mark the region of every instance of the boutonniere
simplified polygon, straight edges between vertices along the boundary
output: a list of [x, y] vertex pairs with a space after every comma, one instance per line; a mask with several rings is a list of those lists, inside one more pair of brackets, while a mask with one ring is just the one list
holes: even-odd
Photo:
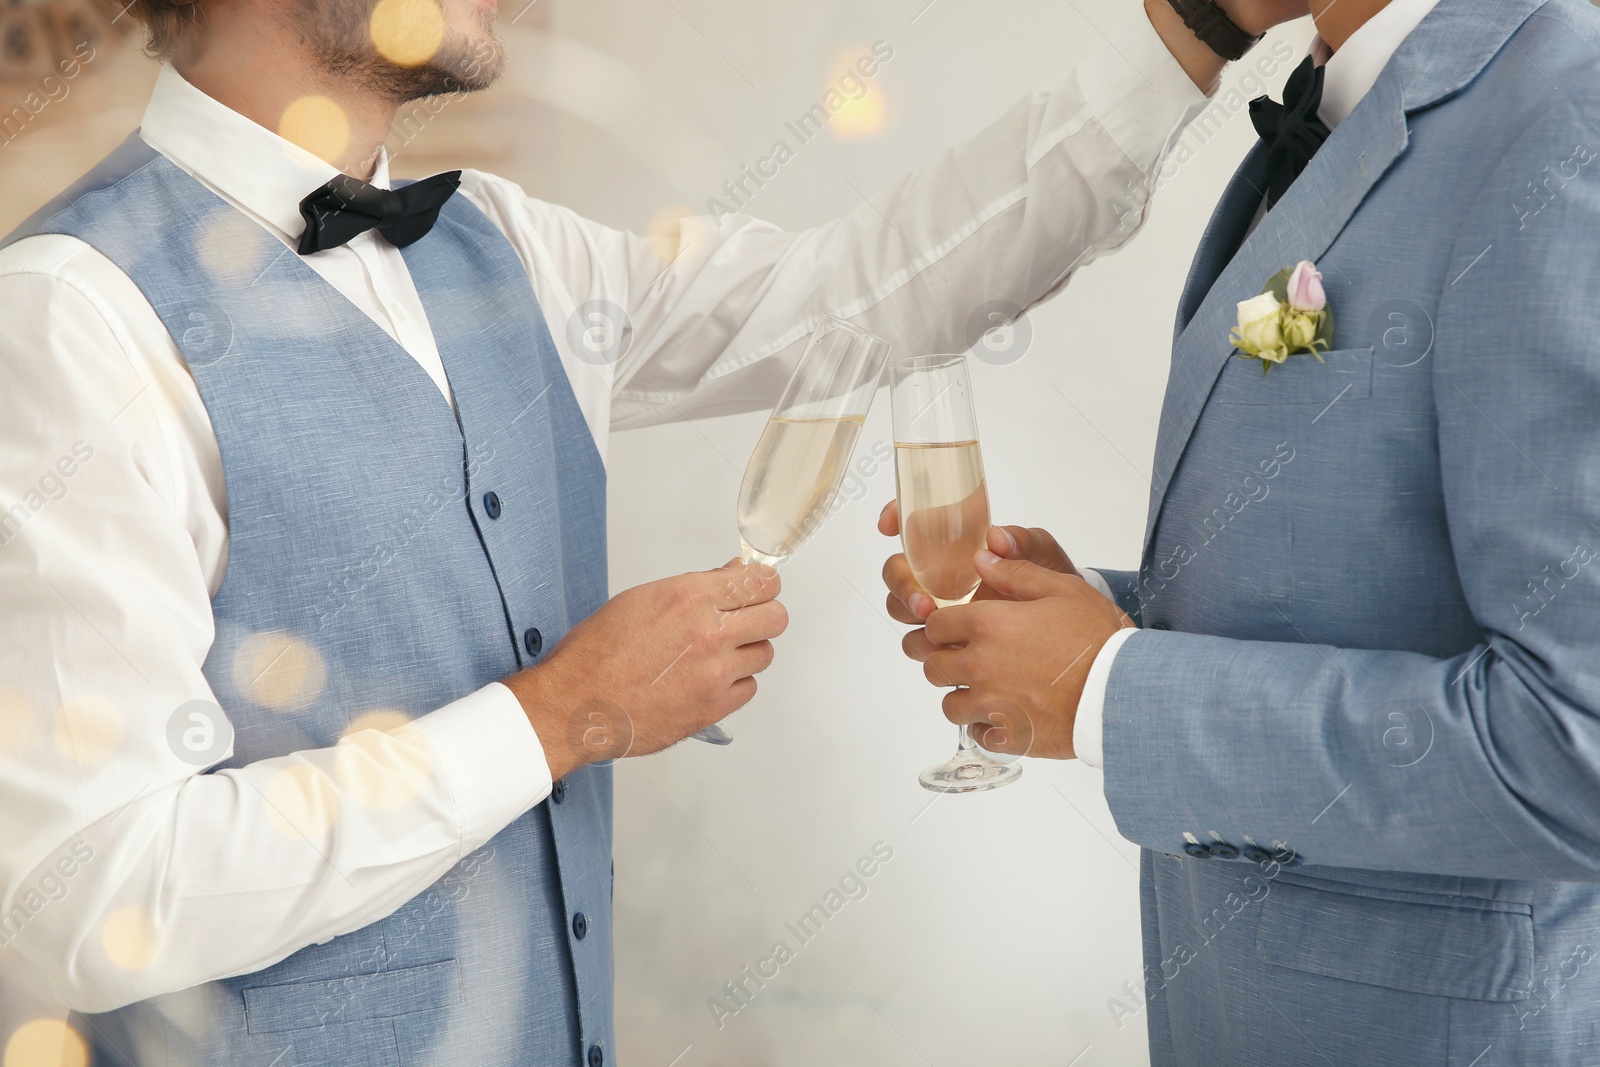
[[1273, 276], [1259, 295], [1238, 303], [1238, 325], [1231, 331], [1229, 339], [1242, 357], [1260, 359], [1264, 373], [1274, 364], [1282, 364], [1289, 355], [1308, 352], [1322, 362], [1320, 351], [1331, 347], [1334, 325], [1322, 283], [1322, 276], [1311, 261], [1301, 261], [1296, 266], [1282, 270]]

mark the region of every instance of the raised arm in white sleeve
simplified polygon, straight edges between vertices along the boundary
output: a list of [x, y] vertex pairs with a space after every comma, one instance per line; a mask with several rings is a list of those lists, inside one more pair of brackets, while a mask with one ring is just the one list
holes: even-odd
[[[1023, 310], [1058, 290], [1078, 267], [1124, 244], [1142, 224], [1157, 168], [1177, 135], [1206, 101], [1143, 16], [1119, 50], [1104, 42], [1059, 88], [1025, 97], [987, 128], [920, 170], [906, 174], [838, 220], [792, 232], [745, 215], [682, 218], [675, 239], [618, 232], [524, 195], [512, 182], [472, 173], [463, 188], [507, 230], [523, 258], [579, 396], [611, 389], [613, 424], [625, 428], [768, 407], [786, 381], [809, 333], [826, 314], [849, 319], [889, 339], [899, 355], [967, 349], [972, 314], [987, 301], [1005, 301]], [[624, 310], [629, 337], [621, 358], [610, 364], [575, 352], [566, 326], [586, 301], [607, 300]]]

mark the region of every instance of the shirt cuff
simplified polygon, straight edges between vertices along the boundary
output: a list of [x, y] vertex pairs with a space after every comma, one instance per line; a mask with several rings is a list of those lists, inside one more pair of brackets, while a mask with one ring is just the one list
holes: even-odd
[[1149, 169], [1162, 160], [1179, 133], [1209, 101], [1182, 68], [1139, 5], [1133, 20], [1138, 24], [1124, 35], [1121, 45], [1105, 41], [1078, 68], [1079, 86], [1085, 100], [1101, 126], [1135, 165]]
[[1083, 578], [1094, 590], [1115, 603], [1116, 598], [1109, 584], [1097, 570], [1089, 568], [1080, 568], [1079, 573]]
[[458, 808], [464, 855], [474, 850], [550, 794], [553, 783], [542, 744], [515, 694], [497, 681], [413, 721], [430, 743], [439, 769], [452, 791]]
[[1080, 699], [1074, 725], [1073, 744], [1075, 756], [1089, 767], [1103, 768], [1103, 747], [1102, 738], [1104, 706], [1112, 664], [1117, 652], [1126, 640], [1140, 631], [1135, 627], [1124, 627], [1111, 636], [1102, 647], [1092, 664]]

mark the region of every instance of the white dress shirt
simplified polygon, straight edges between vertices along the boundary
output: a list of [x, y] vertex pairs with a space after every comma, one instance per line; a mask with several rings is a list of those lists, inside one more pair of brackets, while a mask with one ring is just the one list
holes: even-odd
[[[336, 745], [203, 775], [169, 748], [168, 721], [183, 703], [214, 697], [201, 670], [215, 635], [210, 599], [222, 581], [229, 549], [222, 461], [206, 410], [169, 334], [132, 281], [96, 250], [70, 237], [45, 234], [0, 250], [0, 375], [0, 648], [0, 945], [0, 962], [83, 1010], [99, 1011], [270, 965], [300, 949], [382, 919], [547, 795], [552, 783], [539, 740], [511, 691], [497, 683], [399, 727], [381, 717]], [[1003, 297], [1025, 307], [1057, 289], [1079, 265], [1126, 242], [1144, 217], [1107, 193], [1148, 188], [1165, 153], [1204, 101], [1147, 25], [1140, 40], [1085, 64], [1057, 90], [1024, 98], [984, 132], [835, 222], [794, 233], [745, 217], [684, 219], [676, 249], [590, 222], [489, 174], [465, 171], [460, 191], [498, 225], [518, 252], [601, 455], [611, 428], [765, 407], [775, 400], [811, 327], [828, 313], [858, 321], [909, 353], [962, 349], [972, 302]], [[140, 129], [152, 146], [292, 248], [302, 230], [297, 203], [335, 170], [201, 93], [170, 68], [163, 70]], [[371, 233], [306, 260], [422, 365], [448, 399], [451, 390], [417, 292], [398, 251]], [[565, 327], [575, 308], [602, 299], [626, 310], [632, 344], [611, 366], [577, 357]]]
[[[1397, 48], [1436, 5], [1439, 0], [1393, 0], [1354, 32], [1339, 51], [1330, 54], [1320, 38], [1313, 40], [1312, 52], [1325, 66], [1323, 97], [1317, 113], [1331, 131], [1344, 121], [1376, 82]], [[1115, 653], [1139, 630], [1127, 627], [1113, 635], [1097, 654], [1086, 680], [1074, 727], [1074, 749], [1078, 758], [1093, 767], [1103, 767], [1103, 724], [1104, 702]], [[1111, 596], [1109, 586], [1098, 573], [1085, 570], [1084, 577], [1105, 596]], [[1251, 227], [1257, 225], [1266, 210], [1264, 203]]]

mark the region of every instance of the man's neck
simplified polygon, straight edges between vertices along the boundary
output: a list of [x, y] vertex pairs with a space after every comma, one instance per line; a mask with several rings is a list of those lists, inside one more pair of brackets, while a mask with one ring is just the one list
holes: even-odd
[[[260, 36], [274, 32], [255, 21], [247, 29], [215, 26], [199, 55], [174, 62], [179, 73], [196, 88], [236, 112], [291, 141], [345, 173], [369, 180], [397, 110], [395, 103], [335, 79], [316, 66], [301, 39], [286, 27], [276, 31], [286, 38], [275, 48], [261, 47]], [[249, 41], [247, 48], [229, 48], [229, 41]], [[217, 14], [225, 18], [232, 5], [218, 5]]]
[[1319, 36], [1332, 52], [1337, 52], [1352, 35], [1392, 1], [1390, 0], [1311, 0], [1312, 15]]

